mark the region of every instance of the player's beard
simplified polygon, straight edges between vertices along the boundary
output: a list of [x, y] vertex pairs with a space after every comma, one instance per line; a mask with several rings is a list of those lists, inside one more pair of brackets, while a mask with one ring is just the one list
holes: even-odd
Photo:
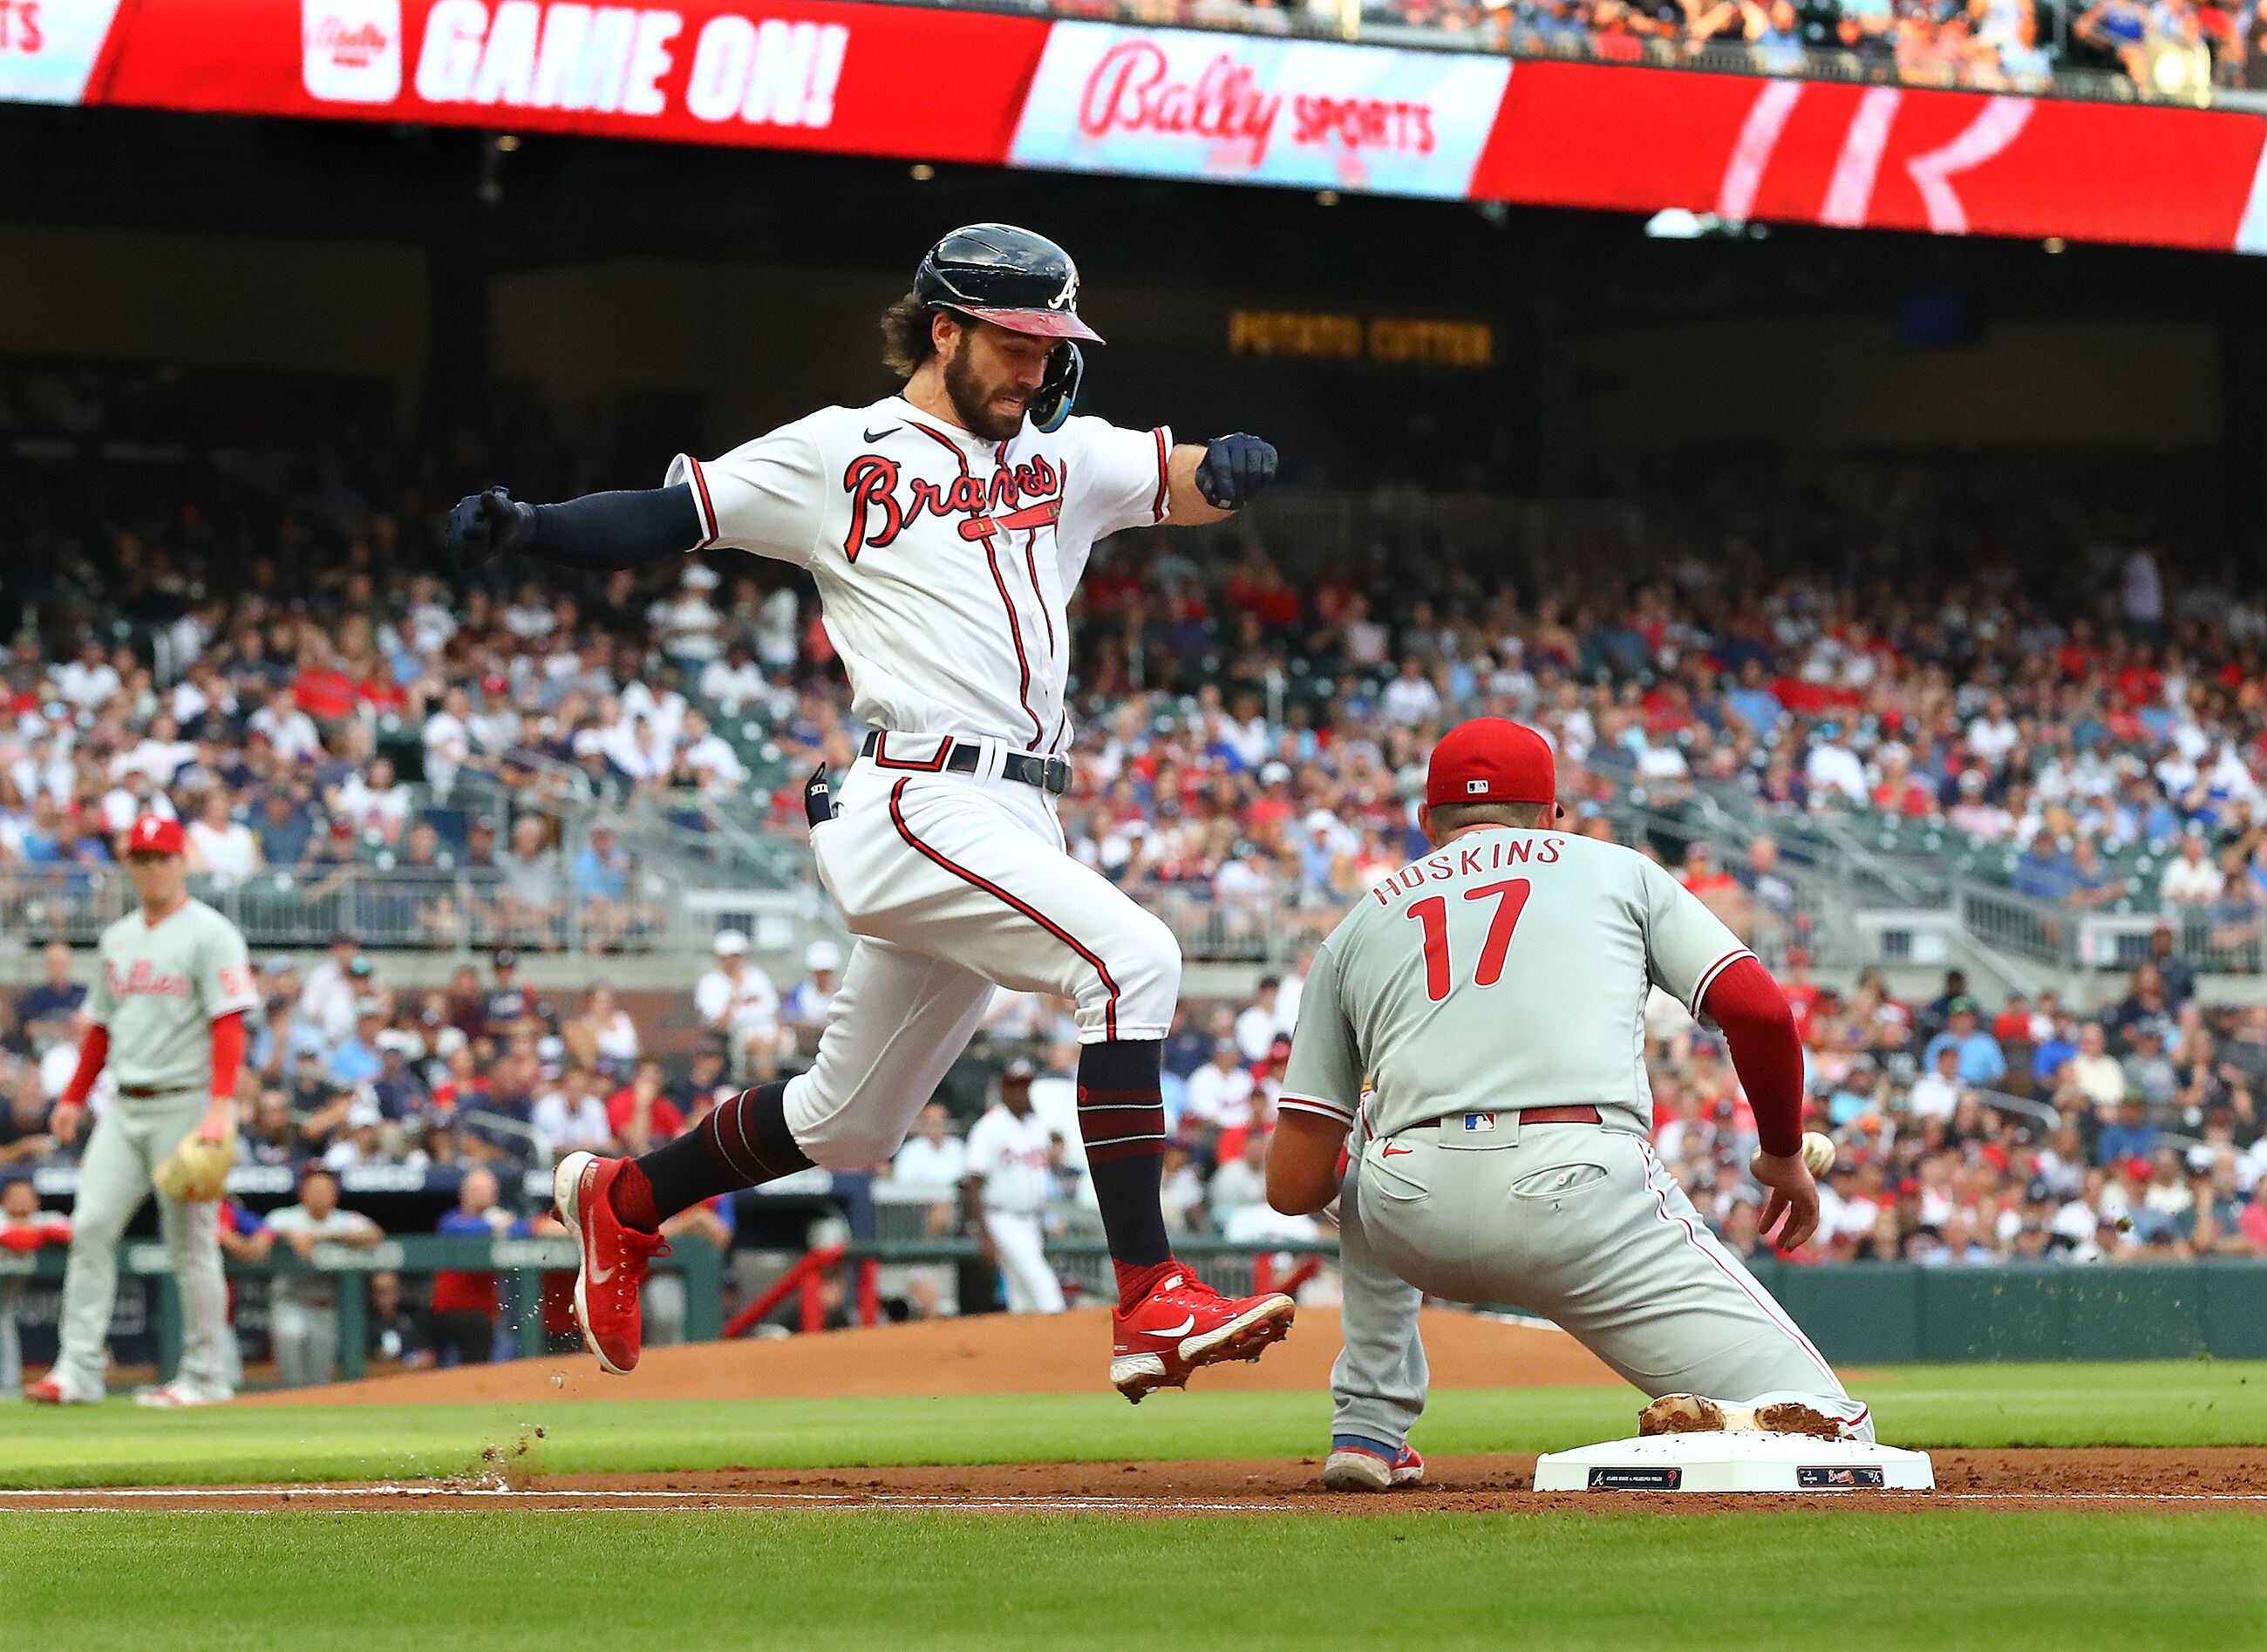
[[1024, 407], [1019, 404], [1012, 413], [1002, 413], [978, 377], [969, 357], [971, 354], [965, 341], [943, 360], [944, 388], [963, 426], [977, 435], [990, 442], [1009, 442], [1021, 432], [1024, 416]]

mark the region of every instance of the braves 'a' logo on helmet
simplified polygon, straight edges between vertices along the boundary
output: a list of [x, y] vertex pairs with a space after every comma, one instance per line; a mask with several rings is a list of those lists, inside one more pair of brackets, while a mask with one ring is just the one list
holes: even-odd
[[1070, 268], [1059, 292], [1046, 301], [1048, 308], [1054, 311], [1075, 311], [1079, 283], [1079, 277], [1075, 264]]

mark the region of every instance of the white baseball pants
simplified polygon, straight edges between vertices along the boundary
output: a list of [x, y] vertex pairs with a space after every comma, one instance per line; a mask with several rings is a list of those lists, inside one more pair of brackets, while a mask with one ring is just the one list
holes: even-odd
[[882, 753], [856, 764], [841, 781], [839, 815], [811, 831], [817, 870], [856, 939], [811, 1070], [788, 1083], [784, 1118], [802, 1151], [827, 1168], [858, 1168], [888, 1160], [977, 1028], [994, 986], [1058, 995], [1075, 1002], [1082, 1042], [1163, 1039], [1170, 1024], [1180, 978], [1180, 951], [1170, 930], [1109, 881], [1067, 854], [1053, 798], [1038, 788], [998, 776], [999, 757], [1012, 749], [987, 740], [984, 768], [969, 777], [942, 771], [936, 738], [891, 735]]
[[987, 1210], [984, 1215], [985, 1226], [992, 1240], [1009, 1312], [1053, 1314], [1065, 1312], [1066, 1303], [1059, 1280], [1044, 1256], [1042, 1224], [1037, 1215]]
[[1361, 1144], [1343, 1197], [1346, 1351], [1332, 1375], [1339, 1430], [1403, 1444], [1424, 1403], [1425, 1365], [1416, 1344], [1419, 1291], [1453, 1301], [1513, 1305], [1557, 1323], [1649, 1397], [1687, 1392], [1743, 1404], [1794, 1400], [1840, 1420], [1861, 1439], [1874, 1437], [1869, 1408], [1849, 1396], [1830, 1366], [1737, 1258], [1712, 1234], [1675, 1179], [1640, 1137], [1584, 1125], [1520, 1126], [1500, 1111], [1497, 1131], [1465, 1141], [1449, 1128], [1430, 1125]]
[[[209, 1102], [201, 1090], [145, 1100], [119, 1098], [95, 1123], [81, 1166], [64, 1289], [57, 1369], [70, 1385], [98, 1391], [104, 1385], [108, 1357], [107, 1336], [116, 1290], [118, 1244], [135, 1210], [150, 1192], [150, 1174], [202, 1120]], [[235, 1382], [216, 1203], [189, 1204], [158, 1195], [160, 1232], [180, 1292], [184, 1341], [177, 1378], [211, 1389], [232, 1392]]]

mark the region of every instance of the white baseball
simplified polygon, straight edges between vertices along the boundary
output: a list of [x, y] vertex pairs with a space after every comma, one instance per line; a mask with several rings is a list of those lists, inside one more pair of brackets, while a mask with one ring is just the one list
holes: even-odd
[[1816, 1131], [1805, 1132], [1802, 1138], [1801, 1151], [1803, 1160], [1814, 1177], [1825, 1175], [1832, 1169], [1838, 1157], [1835, 1144], [1828, 1136]]

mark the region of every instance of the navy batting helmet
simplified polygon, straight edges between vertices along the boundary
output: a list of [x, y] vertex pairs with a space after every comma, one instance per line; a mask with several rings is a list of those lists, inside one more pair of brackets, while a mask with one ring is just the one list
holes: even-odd
[[915, 274], [913, 293], [922, 303], [973, 316], [1018, 333], [1052, 338], [1103, 342], [1076, 315], [1078, 276], [1075, 262], [1058, 245], [1031, 231], [1004, 224], [987, 223], [965, 226], [947, 235], [927, 253]]

